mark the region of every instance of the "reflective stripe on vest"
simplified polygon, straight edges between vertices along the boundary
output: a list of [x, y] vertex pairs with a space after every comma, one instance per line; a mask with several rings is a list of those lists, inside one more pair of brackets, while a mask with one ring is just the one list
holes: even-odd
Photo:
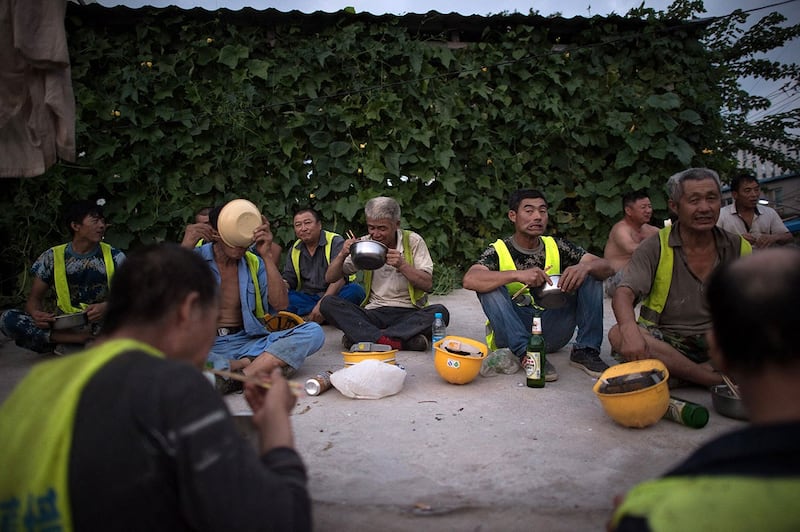
[[[86, 384], [107, 362], [123, 352], [142, 351], [154, 356], [163, 357], [161, 353], [150, 346], [130, 339], [120, 339], [107, 342], [82, 354], [65, 357], [35, 365], [30, 372], [0, 408], [0, 432], [3, 436], [3, 452], [0, 456], [0, 504], [7, 506], [12, 499], [21, 505], [12, 513], [6, 509], [6, 516], [16, 515], [18, 520], [3, 522], [15, 524], [22, 530], [24, 516], [44, 518], [43, 508], [47, 509], [47, 524], [51, 530], [73, 530], [69, 493], [69, 462], [77, 409]], [[32, 405], [47, 405], [35, 415], [30, 415]]]
[[[560, 274], [560, 253], [556, 242], [554, 238], [549, 236], [540, 236], [545, 248], [545, 270], [547, 274], [555, 275]], [[505, 243], [502, 239], [499, 239], [491, 244], [495, 249], [498, 255], [499, 261], [499, 271], [507, 271], [516, 270], [517, 268]], [[497, 349], [494, 340], [494, 332], [488, 319], [485, 324], [485, 336], [488, 349], [493, 351]], [[512, 282], [505, 285], [511, 296], [523, 287], [523, 283], [516, 282]], [[530, 296], [531, 301], [535, 303], [533, 297], [528, 288], [519, 293]]]
[[[57, 306], [63, 313], [74, 313], [83, 311], [89, 306], [85, 303], [81, 301], [79, 309], [72, 306], [70, 293], [67, 278], [65, 262], [65, 256], [67, 244], [63, 244], [58, 246], [53, 247], [54, 265], [54, 285], [56, 293]], [[104, 242], [99, 242], [102, 253], [106, 272], [107, 282], [107, 286], [110, 288], [111, 281], [115, 268], [110, 245]]]
[[256, 307], [255, 312], [258, 319], [264, 318], [265, 314], [260, 292], [260, 285], [258, 281], [257, 274], [260, 262], [259, 257], [250, 251], [245, 251], [245, 258], [255, 289], [255, 305]]
[[[302, 241], [298, 238], [292, 246], [291, 257], [292, 265], [296, 276], [297, 282], [296, 291], [300, 290], [302, 283], [300, 272], [299, 260], [301, 251], [297, 247]], [[335, 233], [324, 230], [323, 231], [325, 238], [325, 251], [326, 265], [330, 264], [332, 244], [333, 239], [339, 235]], [[356, 275], [350, 275], [347, 280], [351, 282], [355, 280]]]
[[[672, 226], [667, 226], [659, 230], [660, 254], [655, 276], [649, 293], [642, 301], [638, 323], [649, 326], [654, 326], [659, 323], [661, 313], [665, 307], [672, 281], [674, 261], [674, 252], [668, 243]], [[740, 257], [752, 253], [752, 246], [740, 235]]]
[[[427, 305], [427, 294], [422, 290], [415, 287], [409, 281], [408, 286], [409, 296], [412, 304], [418, 307], [423, 307]], [[412, 251], [410, 245], [410, 231], [402, 230], [402, 236], [403, 250], [405, 261], [412, 266], [414, 265]], [[366, 270], [364, 273], [364, 286], [366, 295], [360, 306], [366, 305], [369, 300], [373, 270]]]
[[612, 528], [616, 527], [624, 516], [647, 519], [647, 530], [655, 531], [708, 530], [780, 530], [784, 531], [797, 530], [800, 525], [800, 507], [797, 503], [797, 495], [800, 491], [800, 480], [796, 477], [767, 477], [729, 475], [672, 476], [641, 483], [632, 489], [615, 512], [612, 521]]
[[[540, 236], [545, 248], [545, 272], [549, 275], [556, 275], [560, 274], [560, 255], [557, 244], [554, 238], [549, 236]], [[495, 249], [498, 255], [499, 261], [499, 271], [512, 271], [517, 269], [509, 251], [503, 239], [499, 239], [491, 244]], [[523, 283], [514, 281], [505, 285], [510, 295], [514, 294], [523, 287]], [[530, 291], [526, 288], [521, 294], [529, 295]]]

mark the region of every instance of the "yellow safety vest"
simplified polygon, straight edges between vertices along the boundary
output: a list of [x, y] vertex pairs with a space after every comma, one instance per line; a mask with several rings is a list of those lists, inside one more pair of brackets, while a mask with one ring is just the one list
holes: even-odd
[[[86, 384], [106, 363], [119, 354], [137, 349], [158, 357], [164, 357], [159, 351], [149, 345], [130, 339], [120, 339], [111, 341], [80, 354], [40, 363], [35, 366], [0, 408], [0, 472], [0, 504], [16, 499], [21, 505], [16, 514], [20, 520], [29, 515], [44, 528], [45, 523], [52, 530], [73, 530], [69, 490], [68, 470], [74, 423], [79, 402]], [[31, 405], [45, 406], [32, 414]]]
[[[554, 238], [549, 236], [540, 236], [545, 248], [545, 271], [549, 274], [555, 275], [560, 274], [560, 255], [557, 244]], [[499, 239], [491, 244], [495, 249], [498, 255], [499, 261], [499, 271], [507, 271], [516, 270], [517, 268], [505, 243], [502, 239]], [[496, 345], [494, 341], [494, 332], [488, 319], [485, 324], [486, 339], [487, 347], [491, 350], [496, 350]], [[510, 295], [515, 293], [523, 287], [523, 283], [516, 282], [512, 282], [505, 285]], [[531, 301], [535, 303], [534, 298], [527, 288], [520, 293], [531, 297]]]
[[264, 319], [265, 313], [260, 292], [260, 285], [257, 277], [257, 273], [260, 263], [260, 257], [250, 251], [246, 251], [245, 256], [246, 262], [254, 285], [255, 291], [256, 317], [260, 319]]
[[614, 513], [611, 526], [616, 527], [624, 515], [647, 519], [648, 529], [654, 532], [684, 530], [724, 530], [747, 531], [755, 530], [794, 531], [800, 527], [800, 507], [797, 503], [797, 495], [800, 491], [800, 480], [796, 477], [778, 477], [762, 478], [753, 476], [729, 475], [707, 476], [675, 476], [648, 481], [634, 487]]
[[[291, 259], [294, 270], [297, 280], [297, 285], [295, 290], [299, 291], [301, 287], [302, 283], [300, 272], [299, 260], [301, 251], [297, 247], [302, 241], [298, 238], [292, 246]], [[331, 245], [333, 238], [341, 235], [324, 230], [323, 231], [325, 238], [325, 252], [326, 264], [330, 265], [331, 253]], [[348, 276], [348, 281], [352, 282], [356, 278], [355, 274]]]
[[[644, 325], [654, 326], [659, 323], [661, 313], [665, 307], [672, 280], [674, 260], [674, 252], [668, 243], [671, 226], [667, 226], [659, 230], [660, 254], [655, 276], [649, 293], [642, 302], [638, 322]], [[749, 242], [740, 236], [740, 256], [748, 255], [753, 251]]]
[[[65, 261], [65, 255], [67, 244], [63, 244], [58, 246], [53, 247], [54, 265], [54, 283], [58, 308], [65, 313], [74, 313], [83, 311], [89, 306], [85, 303], [81, 302], [79, 308], [73, 307], [71, 302], [71, 298], [67, 279]], [[105, 266], [108, 287], [110, 288], [111, 281], [115, 268], [110, 245], [100, 241], [100, 246], [102, 253]]]
[[[427, 305], [427, 295], [424, 291], [415, 287], [409, 281], [408, 286], [408, 291], [412, 304], [419, 307], [423, 307]], [[405, 261], [409, 264], [413, 266], [414, 262], [412, 252], [410, 245], [410, 231], [403, 229], [402, 234], [403, 250]], [[369, 299], [373, 274], [373, 270], [366, 270], [364, 273], [364, 285], [366, 296], [362, 302], [362, 306], [366, 305]]]
[[[560, 255], [557, 244], [554, 238], [549, 236], [542, 236], [541, 239], [545, 247], [545, 270], [548, 275], [556, 275], [560, 274]], [[505, 243], [502, 239], [499, 239], [491, 244], [495, 249], [498, 255], [499, 261], [499, 271], [505, 271], [517, 270], [517, 268]], [[509, 294], [514, 294], [522, 288], [523, 283], [515, 282], [505, 284]], [[525, 294], [530, 295], [530, 291], [526, 288], [521, 294]]]

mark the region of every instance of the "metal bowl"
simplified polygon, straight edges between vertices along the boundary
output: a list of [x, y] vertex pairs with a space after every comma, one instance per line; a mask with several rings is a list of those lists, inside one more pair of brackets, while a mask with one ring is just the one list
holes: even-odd
[[388, 248], [382, 243], [372, 240], [361, 240], [350, 246], [350, 254], [352, 261], [359, 269], [366, 270], [375, 270], [385, 265]]
[[88, 322], [88, 318], [86, 312], [78, 312], [80, 313], [75, 313], [56, 316], [51, 327], [54, 330], [59, 330], [70, 329], [85, 326]]
[[551, 275], [549, 276], [553, 283], [552, 285], [545, 283], [542, 285], [531, 289], [532, 294], [537, 305], [547, 309], [553, 309], [562, 307], [566, 305], [568, 301], [568, 293], [564, 292], [558, 287], [560, 279], [560, 275]]
[[711, 387], [712, 399], [712, 403], [716, 411], [723, 416], [746, 421], [749, 419], [742, 400], [735, 397], [727, 385], [722, 384]]

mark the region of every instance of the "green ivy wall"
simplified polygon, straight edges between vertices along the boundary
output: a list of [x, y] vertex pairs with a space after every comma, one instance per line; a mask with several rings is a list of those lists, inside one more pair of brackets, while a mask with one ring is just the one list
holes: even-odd
[[412, 31], [397, 18], [383, 17], [369, 20], [341, 11], [332, 23], [312, 33], [301, 24], [256, 25], [175, 10], [139, 10], [135, 24], [89, 22], [72, 7], [67, 20], [77, 112], [78, 165], [58, 165], [38, 179], [4, 180], [0, 209], [0, 225], [10, 240], [0, 251], [3, 301], [20, 301], [27, 291], [29, 265], [42, 250], [67, 238], [57, 217], [66, 201], [97, 195], [107, 198], [108, 242], [127, 251], [145, 243], [177, 239], [197, 208], [239, 197], [250, 198], [277, 225], [276, 238], [286, 245], [291, 239], [292, 209], [310, 204], [322, 212], [329, 230], [364, 232], [363, 203], [374, 195], [392, 195], [402, 205], [404, 225], [423, 234], [436, 261], [464, 270], [491, 240], [510, 231], [505, 197], [518, 186], [543, 189], [551, 205], [551, 229], [600, 254], [609, 228], [621, 212], [620, 195], [631, 189], [647, 188], [660, 217], [666, 211], [663, 184], [671, 173], [689, 166], [716, 164], [714, 153], [705, 155], [721, 128], [714, 72], [696, 34], [655, 21], [593, 18], [560, 33], [557, 19], [516, 16], [506, 24], [488, 24], [478, 40], [460, 48], [446, 46], [447, 35]]

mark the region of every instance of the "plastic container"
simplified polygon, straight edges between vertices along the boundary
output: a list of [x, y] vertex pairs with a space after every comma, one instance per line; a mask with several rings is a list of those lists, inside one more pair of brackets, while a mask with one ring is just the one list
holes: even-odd
[[435, 348], [433, 346], [437, 342], [443, 339], [447, 334], [447, 327], [443, 319], [442, 313], [437, 312], [434, 316], [434, 320], [432, 324], [432, 352], [436, 353], [435, 352]]

